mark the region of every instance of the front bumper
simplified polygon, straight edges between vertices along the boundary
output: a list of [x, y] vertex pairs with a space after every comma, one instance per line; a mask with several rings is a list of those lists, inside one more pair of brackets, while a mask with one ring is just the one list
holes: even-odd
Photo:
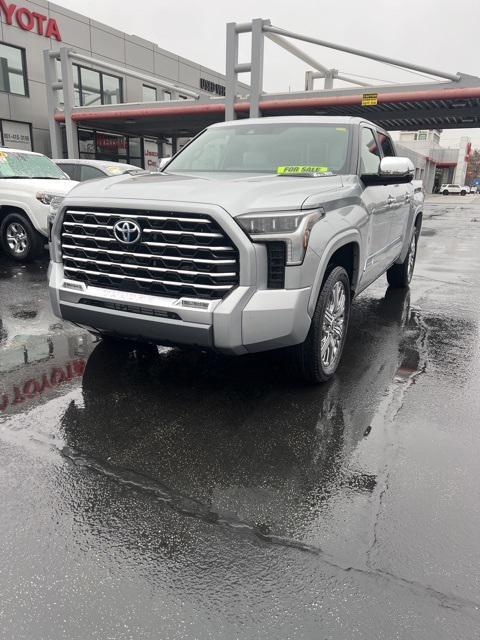
[[188, 307], [189, 300], [129, 293], [96, 287], [82, 285], [77, 281], [70, 281], [64, 277], [63, 267], [61, 263], [52, 262], [49, 271], [49, 291], [52, 307], [56, 316], [98, 331], [149, 341], [164, 345], [188, 345], [214, 349], [228, 354], [239, 354], [268, 350], [298, 344], [304, 340], [308, 332], [311, 320], [307, 311], [311, 288], [283, 290], [257, 290], [251, 286], [239, 286], [223, 300], [202, 301], [205, 308]]

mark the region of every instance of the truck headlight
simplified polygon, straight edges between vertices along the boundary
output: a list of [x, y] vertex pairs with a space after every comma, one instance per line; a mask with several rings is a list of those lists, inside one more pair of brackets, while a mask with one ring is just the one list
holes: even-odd
[[298, 265], [303, 262], [311, 231], [315, 223], [325, 215], [324, 210], [319, 207], [314, 210], [289, 212], [258, 213], [242, 215], [236, 218], [237, 222], [253, 242], [284, 241], [287, 248], [286, 265]]
[[42, 204], [49, 206], [53, 202], [57, 200], [58, 198], [63, 199], [63, 197], [56, 194], [54, 194], [46, 192], [37, 192], [36, 197]]

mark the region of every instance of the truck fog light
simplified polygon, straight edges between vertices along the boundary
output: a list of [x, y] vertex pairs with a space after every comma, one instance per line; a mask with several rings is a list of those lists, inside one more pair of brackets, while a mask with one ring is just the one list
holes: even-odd
[[181, 302], [181, 306], [184, 307], [191, 308], [204, 309], [208, 309], [209, 307], [209, 302], [205, 301], [198, 300], [192, 299], [193, 300], [187, 299], [182, 299]]

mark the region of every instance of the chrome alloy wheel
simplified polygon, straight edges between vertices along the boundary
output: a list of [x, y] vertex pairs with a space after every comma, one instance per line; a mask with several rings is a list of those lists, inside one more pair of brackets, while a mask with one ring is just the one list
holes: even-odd
[[322, 327], [321, 352], [321, 359], [323, 366], [327, 369], [334, 365], [341, 347], [345, 329], [346, 294], [345, 285], [341, 282], [336, 282], [331, 292], [325, 309]]
[[8, 226], [6, 230], [6, 240], [9, 247], [13, 254], [19, 255], [25, 253], [29, 242], [26, 230], [20, 223], [16, 222], [11, 222]]
[[416, 239], [416, 235], [414, 232], [410, 246], [409, 252], [408, 263], [408, 282], [410, 282], [413, 276], [413, 272], [415, 263], [417, 244]]

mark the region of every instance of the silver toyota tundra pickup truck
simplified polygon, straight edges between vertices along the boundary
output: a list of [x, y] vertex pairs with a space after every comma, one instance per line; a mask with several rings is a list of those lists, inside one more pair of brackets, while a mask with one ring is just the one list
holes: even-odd
[[296, 371], [307, 381], [320, 382], [332, 377], [339, 363], [346, 336], [352, 299], [385, 272], [391, 287], [407, 287], [412, 277], [422, 216], [423, 198], [412, 185], [413, 165], [409, 159], [397, 157], [389, 133], [363, 119], [348, 117], [315, 117], [294, 116], [242, 120], [211, 125], [172, 158], [160, 173], [120, 176], [77, 185], [52, 212], [49, 281], [50, 298], [56, 315], [112, 339], [125, 338], [165, 345], [190, 345], [231, 354], [243, 354], [287, 347]]

